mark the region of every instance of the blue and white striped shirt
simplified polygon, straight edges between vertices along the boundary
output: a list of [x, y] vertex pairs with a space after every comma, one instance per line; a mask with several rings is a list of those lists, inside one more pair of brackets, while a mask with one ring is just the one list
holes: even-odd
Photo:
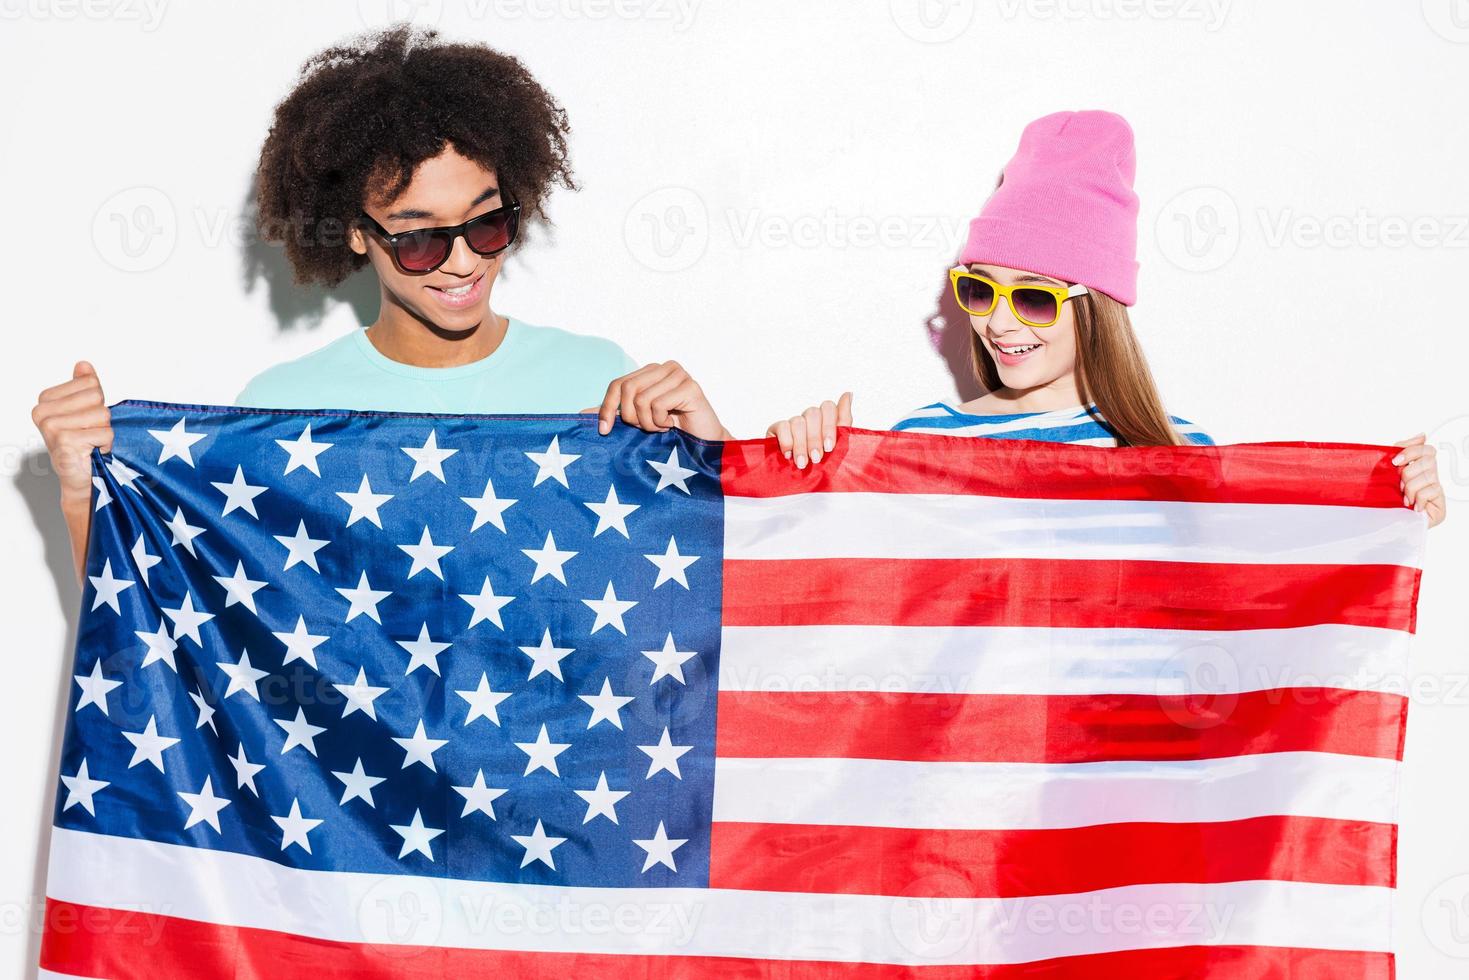
[[[1008, 439], [1035, 440], [1076, 444], [1114, 447], [1118, 444], [1115, 435], [1096, 420], [1080, 405], [1051, 411], [993, 415], [970, 414], [944, 402], [939, 401], [915, 410], [894, 425], [892, 430], [936, 434]], [[1213, 438], [1197, 426], [1181, 418], [1170, 416], [1170, 420], [1182, 436], [1194, 444], [1215, 445]]]

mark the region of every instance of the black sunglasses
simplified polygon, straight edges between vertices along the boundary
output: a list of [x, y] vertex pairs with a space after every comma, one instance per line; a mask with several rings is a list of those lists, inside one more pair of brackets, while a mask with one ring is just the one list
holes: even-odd
[[395, 234], [389, 231], [364, 211], [360, 213], [362, 221], [378, 234], [387, 245], [397, 264], [404, 272], [415, 274], [428, 273], [440, 267], [452, 254], [454, 240], [462, 235], [471, 249], [482, 256], [492, 256], [504, 250], [514, 241], [518, 229], [520, 206], [518, 202], [512, 202], [456, 225], [418, 229]]

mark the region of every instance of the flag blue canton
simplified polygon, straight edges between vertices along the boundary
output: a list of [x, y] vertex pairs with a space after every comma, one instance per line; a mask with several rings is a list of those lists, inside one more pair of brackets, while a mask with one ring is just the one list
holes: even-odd
[[512, 417], [274, 411], [123, 401], [112, 407], [112, 452], [94, 451], [94, 518], [56, 817], [58, 827], [245, 853], [301, 868], [585, 886], [705, 886], [708, 882], [719, 642], [723, 525], [718, 448], [677, 432], [649, 435], [620, 424], [602, 437], [589, 417]]

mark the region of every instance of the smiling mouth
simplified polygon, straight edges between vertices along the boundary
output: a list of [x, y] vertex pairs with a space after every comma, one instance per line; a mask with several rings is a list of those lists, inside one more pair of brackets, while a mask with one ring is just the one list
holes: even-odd
[[1011, 346], [1006, 346], [996, 343], [994, 346], [999, 350], [1008, 355], [1017, 355], [1027, 353], [1041, 346], [1039, 343], [1025, 345]]
[[485, 272], [481, 272], [479, 276], [467, 283], [456, 287], [436, 287], [432, 286], [428, 287], [450, 297], [462, 297], [468, 295], [470, 291], [476, 287], [485, 274]]

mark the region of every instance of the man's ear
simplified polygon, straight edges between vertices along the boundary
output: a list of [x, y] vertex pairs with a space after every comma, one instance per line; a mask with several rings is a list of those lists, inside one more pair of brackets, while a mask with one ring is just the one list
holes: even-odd
[[366, 255], [367, 251], [366, 238], [360, 226], [355, 225], [349, 230], [347, 244], [355, 254]]

